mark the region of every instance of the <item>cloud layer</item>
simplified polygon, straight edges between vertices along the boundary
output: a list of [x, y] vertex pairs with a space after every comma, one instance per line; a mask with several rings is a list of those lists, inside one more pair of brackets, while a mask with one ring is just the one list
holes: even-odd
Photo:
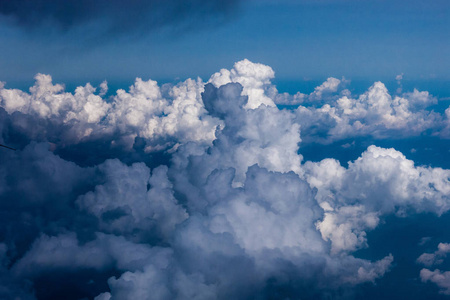
[[[156, 81], [137, 79], [128, 91], [120, 90], [106, 97], [107, 82], [96, 88], [87, 84], [70, 93], [46, 75], [37, 74], [35, 85], [27, 92], [0, 86], [1, 143], [17, 147], [17, 151], [4, 149], [0, 158], [0, 256], [1, 296], [8, 299], [17, 294], [25, 299], [46, 298], [146, 299], [271, 299], [276, 298], [309, 299], [352, 297], [355, 286], [374, 283], [395, 267], [395, 257], [388, 251], [376, 258], [359, 258], [356, 251], [371, 246], [367, 236], [388, 216], [406, 217], [425, 212], [440, 216], [450, 210], [450, 170], [416, 165], [397, 150], [371, 146], [346, 167], [332, 157], [319, 161], [303, 161], [301, 146], [313, 142], [325, 143], [356, 136], [391, 137], [433, 134], [445, 139], [449, 116], [425, 109], [438, 100], [425, 92], [415, 91], [392, 97], [380, 81], [356, 97], [343, 87], [348, 81], [330, 78], [310, 94], [279, 94], [271, 81], [275, 74], [270, 67], [244, 60], [236, 63], [233, 69], [219, 71], [207, 81], [189, 79], [174, 85], [158, 85]], [[429, 266], [437, 262], [448, 252], [443, 245], [437, 253], [421, 256], [417, 261]], [[424, 269], [420, 275], [423, 281], [444, 282], [446, 274]], [[296, 105], [291, 109], [278, 109], [279, 103]], [[61, 283], [59, 278], [71, 278]]]

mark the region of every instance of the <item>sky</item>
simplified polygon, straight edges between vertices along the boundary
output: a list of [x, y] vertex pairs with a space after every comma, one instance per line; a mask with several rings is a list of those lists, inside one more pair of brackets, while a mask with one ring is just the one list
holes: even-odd
[[[56, 80], [67, 82], [104, 81], [130, 84], [137, 77], [164, 81], [182, 78], [207, 77], [220, 68], [231, 68], [233, 63], [245, 58], [269, 65], [274, 69], [279, 80], [324, 80], [331, 76], [339, 78], [343, 76], [353, 80], [393, 80], [397, 74], [405, 73], [405, 80], [448, 80], [450, 41], [449, 5], [447, 0], [375, 1], [340, 0], [336, 1], [251, 1], [187, 1], [178, 11], [174, 5], [181, 5], [184, 1], [170, 1], [165, 6], [163, 1], [148, 1], [139, 14], [135, 14], [141, 0], [128, 7], [119, 0], [107, 10], [104, 1], [96, 1], [99, 5], [95, 6], [89, 1], [78, 1], [77, 9], [71, 10], [71, 5], [58, 4], [61, 13], [51, 10], [52, 3], [67, 3], [58, 1], [6, 1], [1, 2], [0, 79], [12, 83], [30, 82], [36, 73], [52, 74]], [[21, 3], [47, 3], [38, 10]], [[27, 14], [26, 9], [36, 11]]]
[[136, 0], [0, 0], [0, 146], [0, 173], [0, 299], [92, 299], [96, 300], [149, 299], [446, 299], [450, 298], [450, 73], [450, 5], [449, 1], [319, 0], [312, 1]]

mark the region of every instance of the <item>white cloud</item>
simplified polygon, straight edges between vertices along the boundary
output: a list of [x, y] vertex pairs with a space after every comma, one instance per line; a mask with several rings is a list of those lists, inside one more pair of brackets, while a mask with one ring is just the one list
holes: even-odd
[[442, 130], [443, 124], [441, 115], [431, 111], [423, 110], [423, 108], [436, 103], [436, 99], [427, 92], [420, 92], [416, 90], [412, 93], [405, 93], [401, 96], [391, 96], [383, 83], [377, 82], [364, 93], [357, 98], [347, 95], [340, 97], [337, 101], [328, 103], [319, 108], [300, 106], [296, 111], [298, 121], [301, 125], [305, 140], [329, 142], [350, 137], [370, 135], [379, 138], [390, 136], [413, 136], [418, 135], [429, 129]]
[[[214, 142], [214, 146], [209, 149], [207, 153], [203, 153], [206, 149], [198, 149], [196, 161], [201, 161], [197, 176], [203, 180], [215, 169], [223, 169], [233, 167], [236, 171], [236, 177], [233, 181], [237, 184], [242, 184], [248, 167], [257, 164], [272, 171], [286, 172], [293, 171], [297, 173], [301, 172], [300, 164], [303, 157], [298, 154], [298, 145], [300, 141], [299, 126], [293, 122], [293, 115], [288, 111], [281, 111], [274, 107], [261, 106], [256, 109], [244, 109], [248, 97], [241, 95], [242, 87], [237, 84], [228, 84], [217, 89], [211, 85], [207, 85], [204, 97], [205, 105], [211, 115], [223, 119], [224, 125], [223, 130], [217, 132], [217, 138]], [[183, 148], [175, 154], [175, 161], [186, 160], [193, 150], [192, 144], [189, 148]], [[179, 174], [186, 172], [184, 163], [176, 167], [180, 168]]]
[[243, 90], [242, 94], [248, 96], [248, 102], [245, 107], [253, 109], [258, 107], [263, 104], [269, 106], [275, 106], [273, 100], [268, 97], [265, 90], [271, 85], [270, 80], [274, 78], [274, 72], [271, 67], [257, 63], [253, 63], [246, 59], [245, 59], [236, 63], [231, 71], [223, 69], [219, 72], [212, 75], [208, 82], [212, 83], [216, 88], [231, 82], [239, 83], [243, 86]]
[[[107, 85], [104, 81], [100, 86], [100, 94], [94, 94], [96, 89], [88, 83], [83, 87], [77, 87], [74, 94], [65, 92], [63, 86], [58, 84], [53, 85], [50, 75], [37, 74], [35, 86], [31, 87], [29, 94], [19, 90], [0, 88], [0, 105], [10, 114], [17, 112], [37, 118], [33, 123], [43, 123], [38, 119], [44, 119], [58, 128], [57, 132], [52, 131], [46, 132], [45, 140], [58, 141], [64, 136], [63, 145], [70, 144], [76, 144], [82, 141], [99, 139], [106, 137], [113, 138], [117, 130], [120, 134], [119, 140], [130, 148], [134, 142], [134, 138], [138, 136], [147, 139], [147, 151], [162, 150], [173, 146], [178, 142], [199, 141], [209, 144], [214, 138], [215, 129], [219, 122], [207, 115], [201, 99], [204, 83], [200, 80], [193, 80], [189, 79], [172, 87], [166, 92], [167, 98], [163, 97], [160, 88], [154, 80], [144, 81], [138, 77], [128, 92], [120, 89], [111, 99], [103, 99], [107, 90]], [[25, 131], [32, 135], [32, 128], [26, 128]], [[24, 126], [23, 122], [15, 126]]]
[[334, 101], [340, 96], [348, 95], [351, 91], [342, 89], [344, 85], [349, 82], [344, 78], [340, 80], [336, 78], [330, 77], [319, 86], [315, 87], [314, 91], [309, 94], [305, 94], [298, 92], [293, 95], [286, 93], [279, 94], [275, 86], [270, 86], [266, 88], [268, 95], [276, 104], [283, 105], [295, 105], [304, 104], [316, 106], [320, 103]]
[[353, 251], [360, 247], [366, 246], [366, 231], [374, 228], [378, 225], [380, 216], [392, 213], [406, 215], [412, 211], [417, 212], [434, 212], [439, 216], [450, 209], [450, 170], [435, 168], [415, 167], [413, 161], [406, 159], [403, 154], [393, 149], [385, 149], [374, 146], [370, 146], [357, 160], [349, 163], [349, 167], [345, 170], [336, 160], [326, 159], [318, 163], [306, 162], [304, 166], [306, 179], [312, 187], [318, 188], [317, 199], [326, 212], [323, 221], [317, 223], [317, 227], [321, 232], [324, 239], [331, 240], [334, 251], [348, 250]]
[[[13, 235], [0, 231], [10, 245], [21, 248], [11, 255], [0, 248], [0, 256], [17, 255], [11, 265], [0, 269], [0, 276], [38, 282], [43, 275], [63, 270], [74, 273], [90, 270], [103, 274], [117, 274], [108, 280], [109, 291], [102, 289], [96, 299], [155, 297], [161, 299], [257, 298], [272, 289], [275, 296], [281, 288], [288, 295], [304, 295], [311, 298], [325, 292], [332, 296], [341, 289], [367, 282], [374, 282], [391, 269], [394, 257], [387, 252], [377, 261], [355, 258], [352, 252], [371, 245], [366, 233], [376, 228], [386, 215], [406, 216], [422, 212], [432, 212], [439, 216], [450, 209], [450, 170], [417, 166], [397, 150], [371, 146], [345, 168], [336, 159], [328, 158], [318, 162], [304, 161], [299, 153], [301, 142], [327, 141], [361, 135], [383, 136], [398, 133], [409, 135], [419, 134], [426, 129], [438, 129], [447, 119], [423, 109], [436, 101], [429, 93], [416, 91], [392, 97], [380, 81], [357, 98], [342, 88], [343, 81], [331, 77], [310, 95], [280, 95], [271, 83], [274, 73], [270, 67], [244, 60], [235, 64], [232, 70], [222, 70], [211, 77], [208, 84], [199, 79], [189, 79], [175, 85], [159, 85], [154, 81], [137, 79], [128, 91], [120, 90], [106, 99], [107, 83], [101, 83], [99, 94], [90, 84], [77, 88], [73, 94], [65, 92], [62, 85], [53, 85], [50, 76], [38, 75], [30, 93], [0, 87], [1, 123], [2, 139], [14, 134], [54, 142], [53, 150], [73, 149], [62, 158], [50, 151], [47, 143], [35, 143], [0, 157], [0, 194], [11, 200], [6, 208], [11, 217], [0, 220], [1, 228], [18, 228]], [[422, 255], [418, 261], [427, 265], [438, 263], [448, 252], [448, 244], [440, 244], [438, 251]], [[102, 159], [83, 167], [74, 164], [84, 146], [87, 152]], [[447, 273], [432, 273], [423, 270], [422, 280], [436, 282]], [[279, 110], [274, 103], [303, 103], [295, 110]], [[137, 152], [137, 148], [150, 152], [164, 150], [167, 158]]]
[[[37, 74], [35, 78], [36, 82], [28, 93], [15, 89], [6, 89], [2, 83], [0, 90], [0, 104], [10, 115], [16, 112], [49, 122], [59, 129], [46, 131], [42, 128], [37, 133], [31, 128], [23, 128], [33, 139], [45, 135], [45, 140], [66, 144], [75, 144], [81, 141], [96, 140], [106, 137], [114, 139], [114, 145], [121, 145], [130, 150], [136, 137], [145, 138], [147, 151], [166, 150], [174, 146], [192, 141], [200, 141], [206, 145], [210, 144], [215, 138], [215, 128], [222, 125], [220, 121], [210, 116], [202, 103], [201, 94], [204, 90], [205, 83], [201, 79], [194, 80], [190, 79], [175, 85], [158, 86], [157, 82], [138, 78], [128, 91], [119, 90], [109, 98], [104, 98], [108, 89], [106, 81], [100, 84], [99, 93], [89, 84], [77, 88], [73, 94], [64, 91], [64, 85], [53, 84], [50, 75]], [[302, 105], [296, 110], [297, 122], [302, 126], [302, 134], [304, 142], [329, 142], [350, 137], [369, 135], [379, 138], [390, 136], [416, 136], [428, 130], [440, 132], [443, 137], [448, 136], [448, 117], [426, 110], [427, 107], [437, 103], [437, 99], [425, 91], [414, 91], [392, 97], [382, 82], [377, 82], [366, 92], [358, 96], [354, 96], [342, 86], [349, 81], [330, 77], [309, 95], [299, 92], [293, 95], [279, 93], [271, 81], [274, 77], [274, 71], [269, 66], [251, 62], [245, 59], [236, 63], [231, 70], [223, 69], [211, 76], [208, 82], [217, 87], [233, 82], [243, 85], [242, 96], [248, 96], [248, 101], [245, 105], [245, 109], [254, 109], [262, 105], [274, 107], [275, 103], [287, 105]], [[13, 124], [17, 129], [27, 126], [23, 121], [16, 120]], [[37, 120], [33, 123], [43, 123]]]
[[313, 93], [309, 96], [311, 100], [316, 100], [320, 99], [327, 93], [332, 93], [337, 92], [338, 88], [342, 81], [336, 78], [330, 77], [323, 83], [319, 86], [315, 88]]

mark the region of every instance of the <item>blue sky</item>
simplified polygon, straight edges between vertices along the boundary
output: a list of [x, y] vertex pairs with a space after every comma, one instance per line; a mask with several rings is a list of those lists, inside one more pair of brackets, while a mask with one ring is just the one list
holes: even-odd
[[12, 83], [28, 81], [38, 72], [51, 74], [57, 80], [68, 82], [97, 81], [132, 82], [137, 76], [159, 80], [170, 80], [197, 76], [206, 77], [221, 68], [229, 68], [234, 62], [245, 58], [273, 66], [278, 80], [301, 80], [308, 79], [323, 80], [330, 76], [370, 80], [390, 80], [402, 72], [407, 80], [449, 80], [450, 53], [450, 5], [446, 0], [427, 1], [417, 0], [407, 1], [356, 1], [352, 0], [324, 1], [238, 1], [225, 16], [213, 11], [195, 14], [190, 10], [185, 14], [193, 14], [192, 19], [184, 15], [179, 23], [176, 16], [161, 25], [151, 23], [141, 27], [117, 24], [111, 29], [102, 21], [103, 15], [90, 15], [88, 19], [97, 22], [93, 25], [84, 21], [75, 22], [67, 28], [56, 22], [46, 22], [49, 16], [43, 15], [31, 25], [15, 26], [14, 17], [2, 18], [0, 41], [0, 79]]

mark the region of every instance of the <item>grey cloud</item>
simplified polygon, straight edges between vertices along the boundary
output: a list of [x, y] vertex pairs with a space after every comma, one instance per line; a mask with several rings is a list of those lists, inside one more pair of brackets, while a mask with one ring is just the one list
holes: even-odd
[[440, 264], [443, 262], [447, 255], [450, 251], [450, 244], [444, 243], [439, 243], [438, 246], [438, 250], [433, 253], [425, 253], [420, 256], [417, 260], [417, 262], [429, 267], [436, 264]]
[[100, 22], [100, 28], [93, 26], [102, 34], [119, 34], [132, 31], [147, 32], [165, 26], [176, 26], [184, 28], [197, 27], [201, 24], [210, 23], [217, 23], [221, 19], [225, 20], [237, 10], [240, 1], [236, 0], [227, 1], [223, 0], [206, 1], [202, 0], [191, 0], [187, 1], [173, 0], [168, 1], [156, 0], [138, 0], [128, 1], [116, 0], [112, 1], [102, 0], [91, 1], [85, 0], [70, 0], [66, 1], [50, 0], [19, 0], [15, 1], [4, 0], [0, 2], [0, 14], [10, 19], [19, 26], [29, 29], [35, 29], [43, 26], [56, 25], [64, 31], [82, 25], [90, 25]]
[[175, 226], [183, 221], [188, 217], [184, 209], [177, 204], [177, 200], [173, 197], [172, 185], [167, 177], [167, 166], [160, 166], [155, 168], [150, 177], [150, 169], [142, 163], [136, 163], [129, 167], [117, 160], [109, 160], [99, 166], [99, 171], [105, 174], [106, 180], [104, 184], [96, 186], [95, 190], [79, 197], [76, 202], [80, 208], [96, 216], [99, 220], [99, 225], [101, 230], [128, 237], [133, 240], [144, 241], [167, 240], [175, 229]]
[[8, 266], [10, 262], [7, 253], [7, 247], [4, 243], [0, 243], [0, 298], [5, 299], [15, 299], [32, 300], [36, 299], [32, 292], [32, 287], [24, 281], [19, 280], [11, 276], [9, 271]]
[[[317, 299], [341, 296], [358, 285], [375, 283], [394, 267], [394, 257], [387, 251], [373, 259], [357, 258], [353, 252], [370, 245], [367, 232], [376, 228], [386, 215], [408, 216], [421, 212], [431, 212], [440, 215], [449, 210], [449, 170], [417, 166], [397, 150], [371, 146], [345, 168], [332, 157], [318, 162], [304, 161], [300, 153], [302, 144], [311, 132], [308, 128], [315, 120], [328, 120], [322, 124], [325, 133], [345, 127], [349, 120], [366, 124], [368, 134], [387, 124], [400, 124], [399, 130], [408, 133], [400, 107], [412, 108], [406, 112], [419, 119], [428, 115], [419, 108], [434, 102], [430, 95], [418, 92], [394, 100], [380, 82], [359, 97], [333, 95], [326, 99], [332, 103], [321, 107], [303, 106], [296, 110], [279, 110], [275, 104], [276, 93], [270, 81], [275, 74], [270, 67], [245, 60], [237, 63], [232, 70], [221, 70], [206, 82], [189, 79], [175, 85], [158, 86], [157, 82], [138, 79], [127, 91], [119, 90], [108, 99], [104, 94], [107, 86], [104, 82], [98, 91], [89, 84], [76, 89], [75, 93], [66, 93], [62, 85], [53, 84], [49, 75], [39, 75], [29, 93], [0, 86], [0, 118], [1, 142], [19, 146], [17, 151], [2, 152], [0, 159], [0, 256], [3, 263], [0, 268], [0, 278], [9, 278], [4, 284], [7, 295], [32, 295], [33, 288], [37, 298], [86, 297], [104, 299], [154, 298], [163, 299], [249, 299], [294, 298]], [[315, 91], [320, 106], [325, 94], [339, 93], [340, 81], [331, 79]], [[345, 131], [335, 136], [341, 138], [355, 132]], [[424, 281], [439, 277], [424, 273]], [[346, 115], [352, 115], [341, 123], [337, 122]]]
[[37, 276], [43, 272], [49, 272], [61, 269], [67, 270], [80, 269], [95, 269], [102, 270], [110, 268], [116, 268], [120, 270], [142, 270], [143, 266], [149, 263], [149, 260], [156, 264], [163, 264], [171, 254], [170, 250], [157, 247], [153, 248], [147, 245], [129, 242], [124, 238], [119, 236], [97, 233], [95, 239], [84, 244], [80, 245], [75, 233], [66, 233], [51, 237], [44, 235], [40, 236], [33, 244], [31, 248], [14, 266], [12, 270], [16, 276], [29, 278]]
[[420, 271], [420, 277], [423, 283], [424, 282], [430, 282], [436, 284], [440, 289], [440, 293], [444, 294], [445, 295], [450, 295], [450, 272], [448, 271], [441, 271], [437, 269], [433, 271], [425, 268]]
[[424, 253], [417, 258], [417, 263], [419, 263], [426, 266], [427, 268], [423, 268], [420, 272], [420, 277], [423, 282], [430, 282], [437, 285], [440, 289], [440, 293], [447, 295], [450, 295], [450, 272], [437, 269], [433, 270], [427, 269], [431, 267], [437, 265], [442, 264], [450, 251], [450, 244], [446, 243], [438, 243], [438, 249], [433, 253]]

